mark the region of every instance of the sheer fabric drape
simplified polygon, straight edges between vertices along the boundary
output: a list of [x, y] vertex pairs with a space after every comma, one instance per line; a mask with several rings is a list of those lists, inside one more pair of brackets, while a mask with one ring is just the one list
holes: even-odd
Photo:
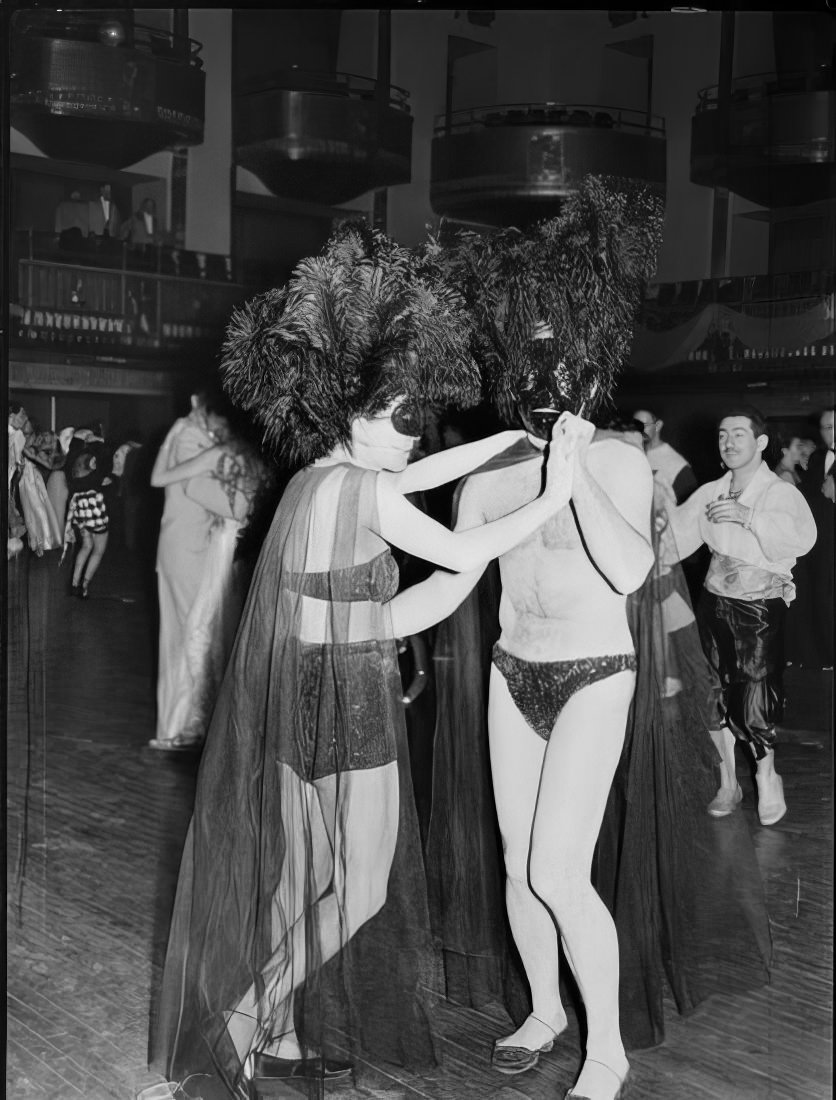
[[[628, 599], [628, 615], [638, 661], [636, 692], [630, 710], [623, 749], [596, 848], [592, 881], [614, 918], [619, 938], [621, 1027], [627, 1049], [651, 1047], [664, 1039], [663, 997], [667, 986], [684, 1014], [711, 994], [753, 988], [767, 981], [771, 944], [762, 885], [746, 820], [740, 812], [718, 821], [705, 812], [716, 790], [718, 759], [707, 730], [716, 726], [716, 687], [702, 651], [682, 568], [664, 564], [660, 541], [671, 534], [656, 532], [656, 564], [641, 589]], [[426, 853], [434, 936], [443, 955], [447, 996], [476, 1008], [492, 1000], [502, 1002], [517, 1024], [531, 1011], [527, 987], [504, 915], [504, 866], [492, 797], [487, 740], [487, 683], [492, 643], [498, 635], [499, 572], [489, 571], [458, 611], [439, 627], [435, 664], [439, 705], [434, 752], [433, 805]]]
[[[293, 478], [284, 494], [259, 559], [205, 744], [192, 823], [185, 846], [152, 1045], [153, 1063], [175, 1081], [195, 1072], [209, 1075], [201, 1084], [204, 1096], [239, 1096], [245, 1059], [295, 1023], [304, 1048], [333, 1057], [351, 1057], [361, 1073], [364, 1059], [419, 1066], [434, 1060], [425, 1001], [434, 976], [423, 866], [410, 777], [396, 648], [385, 603], [397, 586], [397, 572], [388, 553], [372, 553], [369, 530], [376, 525], [376, 474], [349, 465], [309, 467]], [[230, 1012], [250, 1013], [251, 1033], [242, 1050], [227, 1027]]]

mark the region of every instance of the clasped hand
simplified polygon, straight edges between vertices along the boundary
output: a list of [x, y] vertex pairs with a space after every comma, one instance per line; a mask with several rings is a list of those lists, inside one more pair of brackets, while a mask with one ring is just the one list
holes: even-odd
[[722, 498], [710, 502], [706, 506], [706, 517], [710, 523], [730, 522], [745, 525], [750, 521], [752, 509], [730, 498]]
[[546, 486], [544, 492], [560, 508], [571, 498], [572, 484], [576, 464], [584, 460], [586, 451], [595, 431], [594, 425], [580, 417], [565, 411], [553, 426], [547, 466]]

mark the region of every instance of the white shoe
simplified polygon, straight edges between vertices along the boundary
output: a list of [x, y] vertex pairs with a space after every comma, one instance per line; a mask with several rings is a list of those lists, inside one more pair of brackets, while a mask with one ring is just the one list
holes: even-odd
[[784, 798], [782, 778], [776, 772], [769, 780], [761, 781], [759, 776], [756, 776], [758, 788], [758, 815], [761, 824], [765, 826], [776, 824], [787, 813], [787, 806]]
[[734, 790], [721, 787], [718, 791], [713, 801], [708, 805], [707, 810], [710, 815], [716, 817], [722, 817], [727, 816], [733, 812], [742, 800], [743, 796], [742, 789], [738, 783]]

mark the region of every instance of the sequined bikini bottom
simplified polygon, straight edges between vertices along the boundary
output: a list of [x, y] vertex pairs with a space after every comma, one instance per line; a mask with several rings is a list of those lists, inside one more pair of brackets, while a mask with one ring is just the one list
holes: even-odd
[[546, 662], [532, 662], [513, 656], [496, 644], [492, 653], [493, 662], [505, 679], [514, 703], [533, 730], [544, 740], [548, 740], [560, 713], [571, 697], [583, 687], [623, 671], [636, 669], [636, 658], [634, 653], [601, 656]]

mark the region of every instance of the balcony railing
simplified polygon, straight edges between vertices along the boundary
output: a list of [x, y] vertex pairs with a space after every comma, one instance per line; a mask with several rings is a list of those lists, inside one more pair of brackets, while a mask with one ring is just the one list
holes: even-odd
[[376, 99], [383, 93], [388, 107], [409, 113], [409, 91], [395, 84], [383, 89], [375, 79], [342, 72], [322, 72], [292, 67], [272, 74], [269, 80], [252, 81], [240, 83], [235, 93], [239, 98], [277, 90], [302, 92], [368, 100]]
[[687, 322], [711, 305], [718, 304], [752, 316], [789, 316], [833, 295], [836, 290], [836, 272], [825, 270], [810, 270], [790, 273], [753, 275], [652, 284], [643, 305], [641, 322], [648, 327], [661, 331]]
[[637, 371], [665, 369], [706, 371], [710, 373], [738, 373], [781, 370], [832, 370], [836, 340], [836, 271], [821, 270], [658, 284], [650, 286], [635, 333], [631, 365]]
[[537, 102], [494, 105], [456, 111], [449, 115], [437, 115], [435, 121], [435, 136], [495, 126], [507, 126], [511, 125], [532, 126], [592, 127], [654, 133], [663, 138], [665, 133], [665, 121], [663, 116], [646, 114], [636, 110], [593, 104], [566, 104], [554, 102]]
[[130, 249], [117, 241], [113, 255], [99, 262], [76, 263], [64, 253], [57, 260], [51, 234], [17, 234], [17, 294], [9, 309], [13, 344], [46, 348], [61, 352], [100, 355], [114, 354], [145, 355], [178, 352], [188, 343], [219, 340], [233, 308], [246, 295], [242, 285], [211, 276], [225, 267], [225, 257], [193, 253], [180, 254], [205, 260], [202, 278], [199, 265], [192, 276], [163, 273], [161, 256], [176, 256], [177, 250], [155, 249], [144, 268]]
[[[821, 91], [831, 91], [836, 89], [836, 82], [832, 66], [823, 66], [811, 72], [781, 73], [767, 72], [745, 75], [734, 79], [731, 83], [730, 102], [735, 103], [753, 102], [773, 95], [796, 94], [805, 94]], [[698, 94], [697, 113], [717, 109], [719, 102], [719, 85], [710, 85], [699, 90]]]
[[181, 63], [185, 60], [194, 68], [201, 69], [204, 65], [200, 55], [202, 44], [189, 37], [155, 27], [134, 23], [128, 14], [124, 17], [112, 11], [87, 12], [69, 9], [62, 12], [57, 10], [17, 12], [12, 29], [16, 35], [95, 43], [134, 50], [152, 55], [156, 58]]

